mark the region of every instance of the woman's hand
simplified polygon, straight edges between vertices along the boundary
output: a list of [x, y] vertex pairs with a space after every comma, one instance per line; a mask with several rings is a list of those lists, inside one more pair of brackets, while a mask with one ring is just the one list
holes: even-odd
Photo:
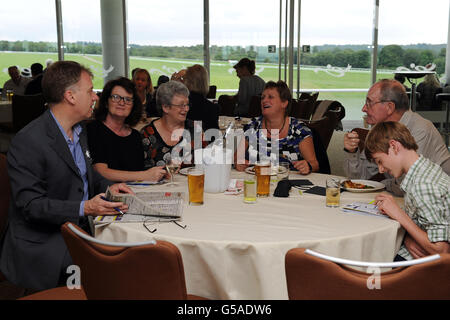
[[245, 163], [241, 164], [236, 163], [235, 165], [235, 169], [238, 171], [244, 171], [249, 165], [249, 161], [247, 160], [245, 160]]
[[301, 160], [299, 161], [293, 161], [292, 163], [294, 167], [294, 168], [298, 170], [300, 174], [305, 175], [311, 173], [311, 170], [309, 165], [307, 161], [305, 160]]
[[164, 178], [164, 177], [168, 177], [168, 173], [164, 168], [163, 166], [155, 166], [157, 167], [153, 167], [144, 171], [143, 179], [142, 180], [148, 181], [157, 182]]

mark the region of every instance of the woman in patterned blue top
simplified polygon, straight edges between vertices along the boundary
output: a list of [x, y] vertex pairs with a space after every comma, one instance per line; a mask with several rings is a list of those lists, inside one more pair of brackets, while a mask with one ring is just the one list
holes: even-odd
[[[261, 101], [262, 116], [254, 120], [244, 128], [245, 132], [245, 159], [238, 160], [243, 156], [239, 147], [236, 156], [236, 170], [243, 171], [250, 164], [265, 158], [269, 158], [273, 162], [289, 162], [291, 169], [296, 169], [302, 174], [307, 174], [319, 171], [319, 164], [316, 158], [311, 130], [299, 120], [288, 116], [291, 99], [291, 94], [289, 89], [285, 82], [281, 81], [275, 82], [270, 80], [265, 86], [262, 94]], [[271, 140], [279, 141], [276, 146], [271, 146]]]

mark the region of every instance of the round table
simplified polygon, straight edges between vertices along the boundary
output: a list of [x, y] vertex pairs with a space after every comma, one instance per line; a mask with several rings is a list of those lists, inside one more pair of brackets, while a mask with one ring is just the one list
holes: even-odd
[[[309, 248], [322, 253], [348, 259], [368, 261], [392, 261], [401, 244], [404, 232], [399, 223], [388, 218], [362, 214], [344, 213], [338, 208], [326, 208], [324, 196], [301, 193], [293, 187], [288, 198], [258, 198], [257, 204], [244, 204], [242, 195], [213, 194], [204, 193], [204, 206], [191, 206], [185, 203], [181, 225], [188, 226], [184, 229], [174, 223], [166, 222], [151, 226], [158, 230], [154, 233], [149, 233], [142, 223], [115, 223], [95, 226], [95, 236], [101, 240], [127, 242], [146, 241], [150, 239], [169, 241], [178, 247], [182, 255], [188, 293], [214, 299], [288, 299], [284, 265], [284, 258], [287, 251], [294, 247]], [[374, 199], [376, 193], [359, 193], [341, 192], [341, 206], [356, 201], [369, 202]], [[187, 177], [178, 174], [175, 179], [180, 185], [176, 187], [153, 186], [135, 190], [156, 191], [167, 190], [187, 192]], [[308, 179], [316, 185], [323, 186], [328, 175], [314, 174], [303, 176], [292, 172], [289, 179]], [[242, 178], [245, 174], [232, 170], [232, 178]], [[272, 195], [275, 184], [270, 187]]]

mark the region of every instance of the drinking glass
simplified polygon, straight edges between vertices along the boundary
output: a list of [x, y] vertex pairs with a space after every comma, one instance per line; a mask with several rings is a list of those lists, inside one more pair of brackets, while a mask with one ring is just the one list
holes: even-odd
[[256, 203], [257, 197], [257, 185], [256, 180], [254, 175], [246, 175], [244, 179], [244, 203]]
[[340, 182], [338, 179], [334, 178], [330, 178], [326, 180], [326, 206], [329, 207], [339, 207], [340, 203]]
[[204, 170], [201, 168], [197, 168], [193, 167], [188, 169], [188, 180], [189, 202], [190, 205], [203, 205], [204, 183]]
[[289, 179], [290, 165], [288, 162], [280, 162], [278, 167], [277, 176], [278, 181], [284, 180], [288, 180]]
[[170, 175], [170, 179], [171, 181], [166, 185], [169, 186], [176, 186], [179, 184], [175, 182], [174, 181], [174, 175], [177, 171], [181, 165], [181, 162], [172, 159], [166, 161], [166, 168], [168, 172]]
[[270, 185], [271, 169], [271, 165], [270, 161], [266, 161], [264, 162], [259, 162], [255, 163], [255, 173], [257, 180], [257, 196], [260, 197], [268, 197], [270, 192]]

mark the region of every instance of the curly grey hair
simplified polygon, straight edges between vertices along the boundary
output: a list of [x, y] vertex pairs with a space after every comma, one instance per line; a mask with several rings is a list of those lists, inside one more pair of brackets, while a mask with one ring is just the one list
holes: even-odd
[[162, 116], [162, 108], [163, 104], [168, 106], [172, 104], [172, 100], [175, 95], [181, 95], [189, 98], [189, 90], [182, 82], [172, 80], [167, 82], [160, 85], [156, 93], [156, 104], [157, 110]]

